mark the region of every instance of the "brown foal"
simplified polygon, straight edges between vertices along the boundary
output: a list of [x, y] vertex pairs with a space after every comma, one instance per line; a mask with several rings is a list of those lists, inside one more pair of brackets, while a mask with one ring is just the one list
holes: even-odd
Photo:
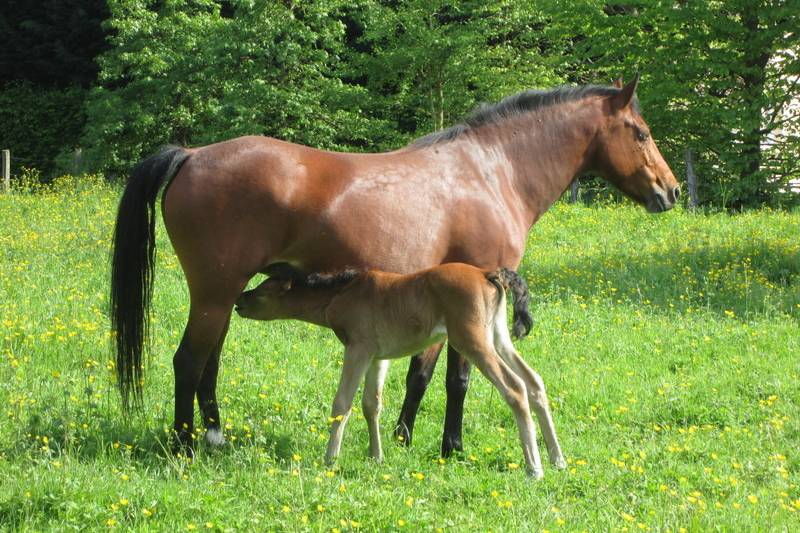
[[[114, 239], [111, 297], [112, 328], [116, 331], [118, 381], [126, 403], [132, 392], [135, 404], [141, 399], [142, 365], [153, 279], [156, 208], [159, 189], [166, 185], [162, 206], [165, 225], [187, 280], [190, 299], [188, 322], [173, 361], [175, 376], [175, 429], [180, 447], [191, 454], [195, 394], [212, 444], [222, 442], [216, 392], [219, 359], [234, 303], [252, 276], [283, 263], [306, 272], [331, 272], [349, 267], [408, 273], [448, 262], [463, 262], [483, 268], [518, 267], [524, 251], [529, 229], [580, 173], [597, 171], [652, 213], [671, 209], [678, 196], [678, 184], [655, 144], [635, 102], [636, 79], [623, 87], [584, 86], [541, 91], [526, 91], [476, 111], [465, 123], [421, 139], [401, 150], [383, 154], [351, 154], [328, 152], [263, 137], [245, 137], [198, 148], [169, 148], [145, 160], [134, 169], [119, 206]], [[442, 453], [461, 448], [461, 417], [470, 365], [452, 348], [448, 353], [448, 404]], [[436, 344], [412, 363], [397, 432], [409, 442], [416, 412], [442, 344]]]
[[383, 386], [389, 359], [410, 355], [445, 338], [488, 378], [511, 408], [516, 419], [528, 474], [538, 479], [544, 476], [529, 406], [533, 404], [553, 466], [564, 469], [565, 463], [557, 438], [543, 381], [521, 358], [512, 344], [506, 322], [506, 288], [511, 287], [514, 292], [515, 333], [525, 336], [530, 328], [527, 287], [517, 274], [506, 269], [488, 271], [460, 263], [449, 263], [407, 275], [371, 271], [360, 273], [352, 271], [326, 276], [314, 275], [294, 281], [269, 278], [253, 290], [245, 292], [237, 299], [235, 310], [243, 317], [261, 320], [298, 319], [331, 328], [345, 346], [342, 372], [332, 408], [330, 434], [325, 461], [331, 463], [338, 456], [343, 433], [359, 383], [365, 378], [362, 408], [368, 424], [371, 456], [380, 462], [382, 453], [379, 424]]

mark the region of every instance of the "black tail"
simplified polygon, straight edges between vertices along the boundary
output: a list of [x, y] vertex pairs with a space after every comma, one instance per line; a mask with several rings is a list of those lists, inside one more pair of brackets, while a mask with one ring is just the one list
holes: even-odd
[[156, 154], [140, 162], [133, 170], [119, 204], [114, 234], [110, 302], [111, 328], [116, 334], [116, 360], [117, 378], [125, 411], [129, 409], [131, 392], [135, 405], [141, 405], [142, 369], [142, 358], [143, 348], [148, 336], [148, 313], [152, 294], [155, 242], [155, 203], [160, 188], [174, 176], [189, 156], [188, 152], [179, 147], [168, 146]]
[[529, 311], [530, 295], [527, 285], [523, 278], [513, 271], [504, 267], [488, 274], [487, 279], [496, 285], [501, 290], [510, 289], [513, 296], [513, 322], [512, 335], [516, 338], [524, 338], [530, 331], [533, 324], [533, 319]]

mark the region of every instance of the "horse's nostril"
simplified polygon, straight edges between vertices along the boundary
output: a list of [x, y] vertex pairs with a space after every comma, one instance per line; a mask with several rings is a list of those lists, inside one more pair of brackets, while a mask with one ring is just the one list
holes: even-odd
[[676, 201], [679, 199], [680, 195], [680, 188], [681, 187], [677, 186], [673, 189], [673, 194], [675, 202]]

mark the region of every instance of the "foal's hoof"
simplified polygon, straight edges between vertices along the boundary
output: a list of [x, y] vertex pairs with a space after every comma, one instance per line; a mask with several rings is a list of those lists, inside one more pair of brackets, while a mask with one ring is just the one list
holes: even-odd
[[536, 480], [540, 480], [544, 477], [544, 473], [542, 469], [536, 469], [532, 470], [528, 470], [527, 473], [528, 477], [533, 479]]
[[566, 461], [563, 457], [559, 457], [554, 460], [551, 461], [553, 467], [559, 470], [562, 470], [566, 469], [567, 465]]
[[221, 428], [209, 428], [205, 434], [205, 440], [209, 445], [218, 447], [226, 444], [225, 438]]

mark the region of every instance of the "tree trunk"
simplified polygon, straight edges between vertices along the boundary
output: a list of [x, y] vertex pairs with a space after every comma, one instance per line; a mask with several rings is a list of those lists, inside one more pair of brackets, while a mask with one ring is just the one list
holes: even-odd
[[744, 61], [744, 69], [742, 73], [744, 105], [742, 107], [742, 163], [740, 171], [740, 178], [744, 189], [753, 197], [739, 199], [744, 203], [764, 201], [764, 180], [761, 175], [763, 130], [762, 125], [763, 104], [766, 79], [765, 69], [770, 59], [770, 43], [763, 42], [763, 37], [758, 33], [759, 29], [758, 15], [752, 11], [741, 13], [742, 22], [750, 37], [743, 43]]

